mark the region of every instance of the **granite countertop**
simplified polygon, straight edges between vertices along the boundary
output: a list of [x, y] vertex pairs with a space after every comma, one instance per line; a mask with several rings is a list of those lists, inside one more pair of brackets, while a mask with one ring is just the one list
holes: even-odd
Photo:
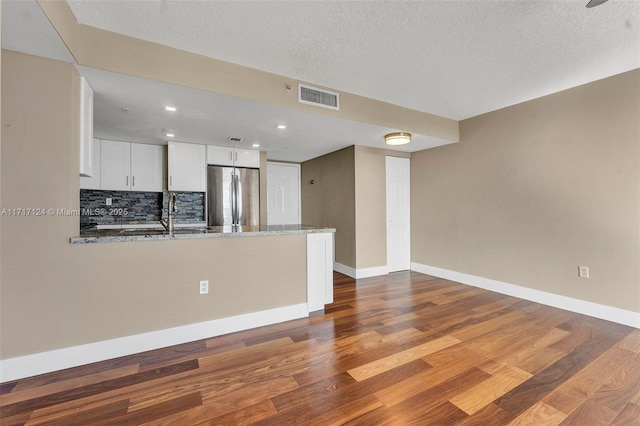
[[132, 228], [110, 229], [95, 229], [82, 231], [80, 235], [70, 239], [70, 244], [99, 243], [144, 241], [167, 240], [199, 239], [210, 238], [240, 237], [257, 236], [282, 235], [335, 232], [335, 228], [328, 228], [304, 225], [269, 225], [256, 227], [246, 226], [234, 228], [230, 226], [198, 227], [191, 227], [175, 228], [173, 235], [163, 229], [144, 229]]

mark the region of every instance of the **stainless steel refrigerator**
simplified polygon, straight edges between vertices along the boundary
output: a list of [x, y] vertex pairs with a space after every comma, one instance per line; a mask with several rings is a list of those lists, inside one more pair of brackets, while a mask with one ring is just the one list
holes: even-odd
[[207, 218], [208, 226], [259, 226], [259, 169], [212, 166], [208, 166], [207, 175], [207, 201], [208, 205]]

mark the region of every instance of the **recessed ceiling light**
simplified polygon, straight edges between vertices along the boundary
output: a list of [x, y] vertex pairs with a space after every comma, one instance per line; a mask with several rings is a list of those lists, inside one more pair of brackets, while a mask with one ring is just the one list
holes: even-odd
[[166, 133], [166, 136], [171, 138], [175, 137], [175, 134], [171, 133]]
[[286, 125], [282, 124], [281, 124], [276, 127], [279, 129], [286, 129], [287, 127]]
[[172, 106], [165, 106], [165, 110], [168, 111], [172, 112], [176, 112], [176, 108]]
[[251, 145], [253, 146], [252, 147], [256, 148], [260, 147], [260, 144], [259, 143], [255, 143]]

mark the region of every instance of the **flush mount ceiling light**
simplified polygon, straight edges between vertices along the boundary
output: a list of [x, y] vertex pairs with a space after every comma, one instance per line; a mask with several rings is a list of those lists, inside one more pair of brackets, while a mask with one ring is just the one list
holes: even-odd
[[400, 145], [408, 144], [411, 140], [411, 134], [404, 132], [396, 132], [385, 135], [385, 142], [386, 144], [395, 146]]
[[586, 6], [588, 8], [590, 8], [598, 6], [606, 2], [608, 0], [590, 0]]
[[282, 124], [281, 124], [276, 127], [279, 129], [286, 129], [287, 127], [286, 125]]
[[252, 147], [256, 148], [260, 147], [260, 144], [259, 143], [255, 143], [251, 145], [253, 146]]
[[176, 107], [170, 106], [165, 106], [165, 110], [171, 112], [176, 112]]
[[164, 134], [165, 132], [166, 137], [172, 138], [175, 137], [175, 132], [171, 129], [163, 129]]

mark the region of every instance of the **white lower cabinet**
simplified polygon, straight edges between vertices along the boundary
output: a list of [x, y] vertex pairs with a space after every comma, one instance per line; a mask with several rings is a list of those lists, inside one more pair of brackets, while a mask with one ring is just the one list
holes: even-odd
[[333, 266], [334, 254], [333, 233], [309, 233], [307, 236], [307, 303], [309, 312], [319, 311], [324, 309], [325, 305], [333, 302]]
[[170, 142], [168, 145], [168, 169], [169, 173], [168, 186], [168, 190], [173, 191], [181, 191], [206, 192], [206, 169], [207, 165], [206, 156], [206, 145]]

